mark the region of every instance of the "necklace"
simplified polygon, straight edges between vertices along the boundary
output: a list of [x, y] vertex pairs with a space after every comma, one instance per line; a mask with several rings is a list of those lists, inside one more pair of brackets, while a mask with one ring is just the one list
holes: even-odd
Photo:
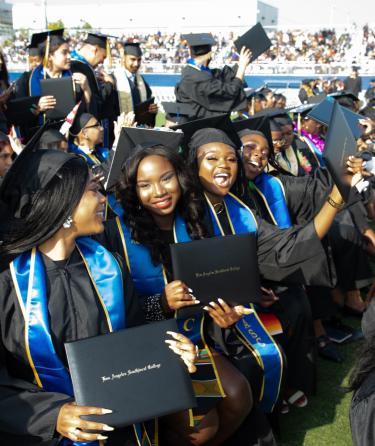
[[220, 203], [213, 204], [213, 207], [217, 215], [219, 215], [224, 210], [224, 206], [222, 202], [218, 202]]

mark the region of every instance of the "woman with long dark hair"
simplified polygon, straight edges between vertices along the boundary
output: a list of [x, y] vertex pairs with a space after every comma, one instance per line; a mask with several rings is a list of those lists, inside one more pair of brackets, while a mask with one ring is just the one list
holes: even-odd
[[[90, 174], [84, 158], [54, 150], [39, 150], [34, 152], [28, 147], [22, 153], [7, 174], [0, 189], [1, 209], [1, 241], [0, 253], [3, 270], [0, 274], [0, 438], [2, 444], [32, 445], [37, 444], [51, 446], [61, 443], [65, 445], [77, 445], [84, 441], [93, 446], [108, 438], [107, 444], [133, 446], [139, 444], [132, 427], [116, 430], [104, 423], [85, 421], [83, 415], [110, 413], [107, 408], [79, 406], [75, 403], [64, 348], [64, 343], [145, 323], [143, 314], [140, 310], [132, 281], [121, 257], [113, 255], [89, 236], [103, 231], [103, 216], [105, 199], [99, 192], [98, 184]], [[191, 342], [179, 334], [174, 334], [172, 349], [182, 357], [190, 370], [194, 371], [195, 348]]]
[[43, 62], [29, 72], [25, 72], [16, 83], [15, 94], [15, 98], [21, 98], [29, 96], [40, 96], [40, 98], [35, 108], [30, 109], [30, 113], [25, 115], [25, 124], [21, 126], [21, 133], [25, 140], [28, 140], [37, 127], [43, 124], [45, 112], [54, 108], [56, 104], [56, 100], [53, 96], [41, 96], [41, 84], [39, 82], [43, 79], [66, 77], [71, 77], [75, 85], [76, 97], [76, 102], [83, 100], [87, 107], [90, 103], [91, 99], [91, 91], [86, 78], [82, 73], [71, 73], [71, 61], [68, 41], [63, 38], [63, 29], [58, 31], [42, 33], [33, 35], [36, 42], [37, 42], [43, 58]]
[[[252, 392], [243, 375], [222, 355], [217, 352], [213, 346], [211, 339], [210, 317], [206, 323], [200, 309], [192, 308], [188, 315], [182, 312], [198, 303], [188, 285], [173, 279], [169, 249], [169, 244], [184, 240], [201, 239], [207, 235], [202, 225], [203, 211], [198, 199], [196, 187], [187, 173], [182, 159], [176, 152], [161, 145], [148, 144], [143, 141], [144, 147], [139, 146], [134, 149], [134, 154], [127, 160], [118, 189], [118, 196], [124, 212], [122, 217], [107, 223], [105, 244], [111, 251], [123, 253], [127, 261], [129, 269], [138, 292], [143, 300], [143, 306], [148, 320], [157, 320], [173, 317], [175, 311], [181, 331], [187, 335], [192, 335], [191, 328], [195, 337], [200, 339], [200, 357], [206, 371], [210, 362], [209, 378], [206, 374], [204, 380], [197, 383], [199, 401], [198, 424], [193, 428], [189, 427], [187, 414], [182, 414], [174, 420], [173, 425], [176, 435], [165, 438], [166, 444], [197, 445], [219, 445], [237, 430], [252, 408]], [[213, 304], [206, 310], [218, 327], [227, 328], [233, 324], [249, 311], [240, 306], [233, 308], [221, 301]], [[183, 228], [175, 225], [183, 222]], [[211, 398], [204, 398], [206, 394], [210, 394]], [[148, 132], [140, 128], [139, 132]], [[206, 382], [211, 384], [208, 390]]]
[[9, 83], [9, 76], [4, 55], [0, 49], [0, 131], [7, 134], [7, 121], [5, 116], [3, 112], [6, 106], [6, 104], [10, 97], [12, 92], [12, 88]]

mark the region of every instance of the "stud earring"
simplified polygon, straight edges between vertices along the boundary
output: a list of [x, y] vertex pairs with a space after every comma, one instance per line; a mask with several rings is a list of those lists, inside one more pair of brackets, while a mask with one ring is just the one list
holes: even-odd
[[64, 223], [63, 222], [63, 227], [64, 229], [68, 229], [72, 226], [73, 220], [71, 216], [68, 216]]

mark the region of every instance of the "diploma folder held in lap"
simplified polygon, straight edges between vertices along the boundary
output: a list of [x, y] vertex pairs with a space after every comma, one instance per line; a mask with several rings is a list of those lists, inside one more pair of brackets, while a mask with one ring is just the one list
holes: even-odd
[[65, 344], [69, 367], [73, 385], [76, 403], [80, 405], [93, 406], [111, 409], [113, 413], [99, 416], [95, 415], [84, 417], [89, 420], [105, 423], [114, 427], [126, 426], [197, 406], [190, 376], [182, 359], [171, 350], [164, 341], [171, 338], [167, 331], [178, 331], [175, 319], [172, 319], [122, 330], [108, 334], [85, 339]]
[[238, 304], [258, 303], [261, 297], [260, 284], [257, 256], [256, 235], [252, 233], [217, 237], [170, 245], [174, 279], [183, 281], [189, 288], [193, 289], [193, 294], [202, 304], [206, 304], [213, 300], [220, 298], [229, 303]]

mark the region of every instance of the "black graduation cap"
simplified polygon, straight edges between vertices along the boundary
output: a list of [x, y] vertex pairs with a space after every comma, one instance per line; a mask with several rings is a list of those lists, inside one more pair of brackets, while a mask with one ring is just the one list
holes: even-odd
[[336, 102], [334, 102], [331, 117], [328, 128], [323, 157], [330, 173], [345, 202], [348, 202], [352, 190], [351, 185], [352, 175], [348, 174], [346, 163], [350, 155], [355, 156], [357, 152], [357, 145], [351, 129], [345, 117], [343, 108]]
[[139, 150], [147, 147], [160, 146], [166, 147], [168, 149], [178, 152], [183, 136], [182, 132], [167, 131], [161, 130], [148, 129], [133, 127], [123, 127], [118, 141], [116, 150], [112, 160], [111, 165], [105, 184], [105, 189], [107, 190], [113, 187], [118, 182], [124, 163]]
[[42, 134], [39, 141], [39, 147], [42, 148], [47, 145], [50, 144], [62, 142], [67, 142], [67, 140], [63, 134], [59, 131], [58, 127], [61, 127], [63, 121], [57, 124], [58, 125], [55, 124], [49, 128], [46, 129]]
[[110, 36], [100, 33], [88, 33], [86, 38], [83, 43], [87, 43], [93, 45], [94, 45], [107, 50], [108, 48], [108, 37]]
[[48, 127], [49, 123], [45, 123], [42, 127], [40, 127], [24, 148], [20, 154], [16, 159], [6, 174], [0, 187], [0, 200], [2, 204], [6, 206], [8, 217], [18, 219], [23, 217], [29, 206], [36, 192], [45, 188], [64, 164], [70, 160], [74, 155], [57, 150], [38, 150], [40, 137]]
[[333, 99], [347, 98], [351, 99], [355, 101], [359, 101], [359, 98], [354, 94], [350, 91], [342, 90], [343, 91], [333, 92], [335, 93], [330, 93], [329, 96], [335, 98]]
[[140, 43], [139, 42], [126, 41], [123, 45], [125, 54], [130, 55], [136, 56], [137, 57], [141, 57], [143, 53], [140, 47]]
[[60, 37], [62, 38], [64, 33], [64, 28], [59, 28], [61, 29], [42, 31], [44, 32], [36, 33], [32, 34], [31, 39], [31, 41], [27, 48], [32, 49], [38, 49], [40, 45], [44, 43], [47, 39], [49, 35], [49, 37], [55, 36]]
[[7, 135], [4, 133], [0, 131], [0, 142], [2, 142], [9, 143], [9, 139]]
[[262, 132], [266, 139], [272, 152], [273, 148], [272, 138], [269, 120], [266, 116], [263, 117], [253, 117], [246, 119], [241, 120], [233, 121], [233, 126], [237, 133], [238, 133], [240, 137], [243, 130], [252, 130]]
[[90, 119], [94, 117], [93, 115], [84, 111], [84, 107], [80, 106], [75, 117], [72, 125], [70, 128], [69, 132], [71, 136], [76, 137], [87, 124], [88, 123]]
[[323, 101], [326, 97], [326, 95], [324, 94], [320, 94], [312, 96], [311, 96], [307, 98], [307, 103], [310, 104], [317, 104]]
[[289, 108], [289, 112], [293, 114], [299, 114], [303, 116], [305, 116], [311, 112], [316, 106], [316, 104], [302, 104], [298, 106], [290, 109]]
[[162, 105], [166, 113], [166, 119], [174, 122], [177, 124], [181, 124], [186, 122], [190, 117], [194, 116], [194, 109], [192, 105], [187, 103], [173, 102], [162, 102]]
[[191, 33], [180, 36], [182, 40], [186, 40], [193, 53], [198, 56], [203, 55], [211, 51], [211, 47], [216, 44], [216, 42], [211, 33]]
[[[319, 122], [324, 125], [328, 126], [332, 117], [334, 106], [336, 102], [331, 96], [327, 96], [325, 100], [319, 104], [309, 111], [307, 116]], [[357, 114], [346, 108], [341, 106], [338, 104], [341, 109], [344, 116], [353, 134], [356, 139], [360, 137], [363, 132], [363, 130], [360, 125], [359, 120], [363, 119], [362, 115]]]
[[241, 141], [234, 127], [229, 114], [223, 114], [207, 118], [192, 121], [176, 126], [171, 127], [172, 129], [177, 130], [179, 129], [183, 131], [183, 135], [182, 146], [184, 154], [187, 155], [189, 151], [189, 143], [194, 135], [198, 130], [205, 129], [216, 129], [220, 130], [225, 133], [234, 146], [238, 149], [242, 146]]
[[256, 60], [260, 55], [270, 48], [272, 44], [265, 31], [263, 27], [260, 23], [258, 23], [244, 34], [237, 39], [234, 43], [236, 47], [238, 52], [240, 52], [243, 46], [252, 51], [251, 61]]

